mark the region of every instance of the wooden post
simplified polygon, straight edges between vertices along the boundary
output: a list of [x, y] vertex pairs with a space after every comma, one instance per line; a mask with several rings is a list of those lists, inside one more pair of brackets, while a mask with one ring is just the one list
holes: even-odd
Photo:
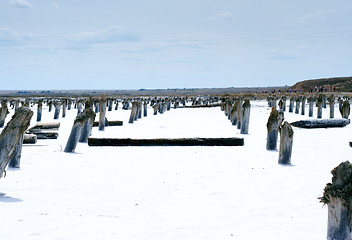
[[251, 105], [249, 100], [246, 99], [243, 104], [242, 107], [242, 120], [241, 129], [240, 133], [243, 134], [248, 134], [249, 125], [250, 115], [250, 109]]
[[142, 102], [139, 101], [138, 103], [138, 107], [137, 111], [138, 115], [138, 118], [141, 118], [142, 116]]
[[16, 112], [19, 107], [20, 100], [19, 102], [19, 100], [15, 100], [15, 104], [14, 111]]
[[243, 98], [240, 96], [238, 100], [237, 119], [237, 129], [241, 129], [242, 119], [242, 112]]
[[311, 95], [310, 98], [309, 96], [307, 100], [309, 104], [309, 117], [313, 117], [313, 113], [314, 103], [314, 99]]
[[81, 135], [83, 127], [88, 118], [84, 111], [78, 114], [74, 122], [72, 129], [65, 148], [64, 151], [65, 152], [74, 152], [77, 145], [79, 139]]
[[129, 121], [129, 123], [133, 123], [135, 121], [138, 111], [138, 102], [132, 102], [132, 107], [130, 116]]
[[5, 126], [4, 125], [6, 117], [9, 113], [7, 105], [7, 101], [5, 100], [4, 99], [1, 103], [0, 114], [0, 126], [1, 128]]
[[11, 119], [3, 130], [0, 135], [0, 179], [3, 174], [5, 169], [9, 162], [18, 144], [27, 128], [29, 127], [31, 118], [33, 116], [33, 112], [28, 108], [24, 107], [19, 107]]
[[289, 108], [289, 112], [293, 112], [295, 98], [292, 96], [290, 98]]
[[83, 104], [84, 100], [82, 99], [78, 99], [77, 102], [77, 114], [81, 113], [83, 109]]
[[37, 107], [37, 120], [35, 121], [39, 122], [41, 121], [42, 115], [42, 104], [43, 100], [39, 99], [41, 100], [38, 100]]
[[293, 142], [293, 137], [294, 133], [292, 128], [290, 124], [286, 121], [280, 126], [279, 130], [280, 134], [280, 141], [279, 158], [278, 163], [281, 164], [286, 165], [290, 165], [291, 163], [292, 146]]
[[277, 144], [279, 127], [281, 124], [280, 118], [279, 111], [274, 107], [272, 107], [272, 108], [266, 127], [267, 125], [267, 136], [266, 149], [269, 150], [276, 150], [277, 148]]
[[328, 100], [330, 111], [330, 118], [334, 118], [334, 111], [335, 99], [334, 95], [332, 95], [326, 100]]
[[86, 120], [83, 122], [83, 126], [82, 131], [80, 135], [79, 142], [86, 143], [88, 142], [88, 139], [91, 134], [91, 132], [94, 122], [96, 115], [94, 111], [90, 108], [86, 108], [83, 112], [86, 116]]
[[48, 107], [49, 107], [48, 111], [51, 112], [52, 110], [53, 103], [52, 100], [48, 100], [47, 103]]
[[59, 117], [61, 105], [61, 102], [60, 101], [56, 101], [54, 104], [55, 110], [54, 115], [54, 119], [58, 119]]
[[154, 110], [153, 115], [157, 115], [159, 107], [159, 106], [157, 103], [153, 105], [153, 112]]
[[286, 96], [282, 96], [283, 104], [283, 108], [281, 110], [285, 112], [286, 110], [286, 103], [287, 97]]
[[119, 103], [116, 99], [115, 110], [118, 110]]
[[16, 146], [11, 158], [11, 159], [8, 166], [11, 168], [20, 168], [20, 163], [22, 148], [24, 135], [23, 133], [19, 141], [18, 142], [17, 146]]
[[323, 102], [323, 108], [327, 108], [327, 98], [325, 94], [324, 94], [322, 98]]
[[301, 100], [301, 115], [305, 115], [305, 106], [306, 98], [304, 95]]
[[113, 103], [112, 99], [109, 98], [107, 102], [108, 106], [108, 111], [112, 111], [112, 107]]
[[68, 101], [67, 110], [71, 110], [72, 104], [72, 99], [68, 99]]
[[317, 101], [317, 118], [322, 118], [322, 114], [323, 102], [323, 95], [319, 95]]
[[342, 116], [342, 118], [344, 118], [348, 119], [348, 118], [350, 114], [350, 105], [349, 100], [345, 100], [342, 105], [340, 112]]
[[63, 99], [62, 104], [62, 118], [65, 118], [66, 116], [67, 103], [67, 99]]
[[232, 125], [237, 125], [238, 113], [238, 101], [235, 101], [235, 102], [232, 108], [230, 113], [231, 117], [231, 119], [230, 119], [232, 123]]
[[99, 101], [95, 101], [95, 113], [98, 113], [100, 111], [99, 106]]
[[103, 96], [100, 98], [99, 105], [100, 110], [99, 119], [99, 131], [104, 131], [105, 127], [106, 110], [106, 105], [107, 103], [106, 98], [107, 97]]
[[146, 100], [143, 104], [143, 116], [146, 117], [147, 117], [147, 102]]
[[327, 184], [324, 190], [323, 196], [319, 198], [321, 202], [328, 205], [328, 217], [327, 236], [327, 240], [348, 240], [352, 239], [352, 200], [351, 187], [352, 171], [352, 167], [351, 162], [347, 161], [340, 164], [335, 168], [331, 172], [333, 176], [332, 178], [332, 182]]
[[301, 97], [299, 95], [296, 99], [296, 103], [295, 114], [299, 114], [300, 105], [301, 101]]

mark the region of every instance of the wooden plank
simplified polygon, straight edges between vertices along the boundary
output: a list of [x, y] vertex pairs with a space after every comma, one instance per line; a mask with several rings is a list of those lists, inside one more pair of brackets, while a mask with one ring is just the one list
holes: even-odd
[[141, 139], [119, 138], [88, 138], [88, 146], [244, 146], [244, 138], [185, 138], [171, 139], [167, 138], [163, 139]]
[[310, 120], [304, 120], [293, 122], [290, 124], [295, 127], [306, 128], [326, 128], [339, 127], [343, 127], [349, 124], [351, 120], [347, 119], [314, 119]]
[[[123, 121], [117, 121], [119, 120], [115, 121], [107, 121], [109, 122], [109, 126], [122, 126], [123, 125]], [[94, 122], [93, 127], [98, 127], [99, 126], [99, 122]]]
[[60, 125], [60, 123], [58, 122], [54, 123], [38, 123], [33, 127], [29, 129], [29, 131], [34, 130], [40, 129], [38, 130], [45, 129], [49, 129], [53, 130], [55, 129], [59, 129]]

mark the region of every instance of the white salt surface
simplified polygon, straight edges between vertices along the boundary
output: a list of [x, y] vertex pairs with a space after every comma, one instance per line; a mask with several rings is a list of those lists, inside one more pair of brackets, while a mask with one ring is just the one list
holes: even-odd
[[[205, 137], [243, 137], [246, 145], [235, 147], [90, 147], [86, 144], [79, 143], [74, 154], [62, 152], [66, 144], [77, 110], [73, 109], [67, 112], [67, 118], [53, 120], [54, 111], [49, 113], [46, 107], [43, 111], [43, 122], [60, 122], [59, 138], [55, 140], [38, 140], [37, 145], [23, 145], [20, 170], [8, 169], [6, 178], [0, 178], [0, 191], [7, 195], [0, 197], [1, 239], [134, 239], [193, 239], [233, 239], [242, 240], [265, 239], [277, 240], [304, 239], [326, 239], [327, 219], [327, 209], [319, 201], [326, 183], [331, 181], [330, 171], [343, 161], [349, 160], [352, 150], [347, 143], [351, 140], [351, 127], [324, 129], [294, 129], [292, 162], [293, 166], [287, 167], [278, 164], [278, 151], [266, 151], [266, 124], [270, 111], [265, 101], [252, 101], [249, 135], [241, 135], [219, 108], [193, 109], [176, 109], [154, 116], [152, 109], [148, 109], [148, 117], [140, 119], [132, 124], [128, 124], [130, 111], [119, 110], [106, 113], [109, 120], [124, 120], [124, 126], [108, 127], [103, 132], [94, 127], [92, 137], [140, 138]], [[305, 116], [285, 112], [285, 119], [290, 122], [307, 118], [308, 106]], [[322, 118], [329, 118], [328, 109], [324, 109]], [[34, 126], [36, 118], [35, 113], [31, 121]], [[341, 117], [336, 108], [335, 115]]]

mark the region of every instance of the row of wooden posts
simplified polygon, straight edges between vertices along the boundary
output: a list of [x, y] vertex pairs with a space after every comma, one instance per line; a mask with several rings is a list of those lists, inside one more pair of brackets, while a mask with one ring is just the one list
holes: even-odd
[[[327, 240], [340, 239], [352, 239], [352, 192], [351, 188], [352, 182], [352, 165], [347, 160], [332, 170], [333, 177], [332, 182], [326, 185], [323, 195], [320, 199], [323, 203], [328, 205], [328, 225]], [[29, 126], [33, 113], [29, 107], [31, 102], [25, 101], [20, 108], [16, 101], [14, 105], [15, 113], [2, 131], [0, 137], [0, 179], [6, 172], [6, 166], [19, 167], [19, 161], [21, 153], [23, 136]], [[75, 148], [78, 142], [86, 142], [93, 126], [97, 110], [100, 114], [99, 121], [99, 130], [104, 130], [107, 121], [105, 115], [107, 107], [110, 112], [113, 104], [103, 97], [97, 102], [90, 98], [85, 101], [80, 100], [76, 102], [78, 113], [73, 125], [67, 144], [65, 148], [65, 152], [72, 152]], [[271, 109], [267, 124], [267, 142], [266, 146], [267, 150], [277, 150], [278, 131], [280, 134], [280, 143], [279, 164], [290, 164], [290, 160], [292, 151], [293, 131], [289, 123], [283, 121], [286, 108], [286, 98], [281, 98], [276, 106], [276, 99], [268, 98], [269, 105]], [[231, 123], [241, 130], [241, 134], [248, 134], [248, 130], [250, 111], [250, 100], [239, 97], [237, 98], [223, 100], [221, 106]], [[132, 105], [130, 119], [130, 123], [141, 117], [143, 108], [143, 116], [147, 116], [146, 108], [148, 101], [132, 101]], [[299, 108], [304, 116], [305, 97], [299, 97], [290, 98], [289, 112], [293, 112], [294, 106], [296, 102], [295, 114], [299, 114]], [[309, 106], [309, 116], [312, 116], [314, 100], [318, 109], [317, 118], [321, 118], [322, 107], [324, 109], [324, 96], [317, 96], [312, 102], [311, 98], [307, 98]], [[158, 101], [150, 101], [149, 103], [154, 107], [154, 115], [171, 109], [171, 101], [164, 100]], [[71, 103], [64, 101], [55, 101], [53, 104], [55, 108], [54, 118], [58, 118], [62, 106], [62, 117], [66, 116], [66, 108], [71, 109]], [[349, 102], [346, 98], [343, 102], [339, 100], [341, 116], [348, 119], [350, 108]], [[0, 112], [0, 127], [4, 127], [6, 115], [9, 113], [6, 101], [2, 101]], [[333, 113], [335, 98], [333, 97], [326, 98], [330, 106], [330, 118], [335, 118]], [[37, 122], [42, 113], [42, 105], [43, 101], [37, 101], [38, 107]], [[129, 109], [130, 101], [123, 101], [123, 109]], [[178, 108], [178, 103], [176, 100], [173, 105]], [[95, 103], [95, 111], [92, 110]], [[278, 105], [279, 110], [275, 109]], [[118, 102], [116, 102], [116, 111]]]

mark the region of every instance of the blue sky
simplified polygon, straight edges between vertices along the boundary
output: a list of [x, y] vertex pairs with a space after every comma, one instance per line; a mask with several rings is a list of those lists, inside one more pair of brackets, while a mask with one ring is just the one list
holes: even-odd
[[160, 0], [132, 0], [128, 1], [112, 0], [58, 0], [54, 1], [40, 0], [1, 0], [0, 5], [0, 67], [1, 89], [7, 90], [54, 89], [128, 89], [151, 88], [196, 88], [270, 86], [291, 85], [298, 81], [316, 78], [339, 76], [352, 76], [352, 2], [348, 0], [289, 0], [180, 0], [176, 1]]

